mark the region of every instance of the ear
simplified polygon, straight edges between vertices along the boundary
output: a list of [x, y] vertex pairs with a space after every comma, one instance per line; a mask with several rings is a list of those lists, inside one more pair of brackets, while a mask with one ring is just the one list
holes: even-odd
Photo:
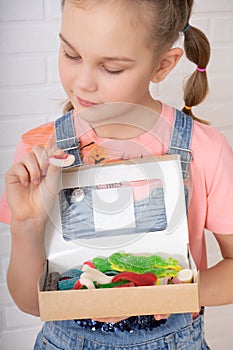
[[176, 65], [182, 56], [183, 54], [183, 50], [180, 48], [173, 48], [169, 50], [164, 54], [163, 54], [160, 60], [160, 62], [157, 68], [155, 73], [154, 73], [152, 78], [151, 81], [155, 83], [159, 82], [165, 79], [166, 77], [170, 72]]

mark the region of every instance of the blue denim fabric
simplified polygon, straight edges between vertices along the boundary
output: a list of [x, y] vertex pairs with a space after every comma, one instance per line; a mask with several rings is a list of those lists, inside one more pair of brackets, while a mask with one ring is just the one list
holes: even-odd
[[59, 118], [55, 121], [56, 146], [64, 150], [65, 153], [74, 155], [75, 159], [74, 163], [68, 168], [82, 165], [82, 162], [79, 147], [79, 142], [77, 139], [73, 123], [73, 111], [69, 111], [68, 113]]
[[92, 200], [92, 189], [96, 188], [94, 187], [87, 187], [83, 188], [85, 195], [84, 199], [80, 202], [71, 203], [71, 198], [73, 189], [63, 190], [60, 195], [60, 201], [61, 217], [63, 237], [67, 240], [71, 239], [94, 238], [108, 236], [139, 233], [146, 232], [154, 232], [164, 230], [167, 225], [166, 212], [165, 208], [163, 188], [157, 188], [153, 190], [147, 198], [134, 203], [135, 221], [135, 227], [131, 228], [126, 228], [114, 230], [99, 231], [95, 231]]
[[193, 125], [193, 121], [191, 117], [176, 109], [176, 112], [173, 130], [170, 146], [168, 150], [167, 154], [179, 154], [180, 156], [181, 165], [183, 177], [184, 181], [189, 178], [189, 166], [192, 161], [193, 156], [192, 152], [190, 148], [192, 137]]
[[199, 315], [195, 320], [192, 320], [191, 314], [174, 314], [169, 317], [165, 323], [149, 331], [143, 330], [138, 330], [131, 333], [125, 331], [117, 333], [107, 333], [100, 331], [93, 331], [88, 329], [84, 329], [79, 326], [73, 321], [65, 321], [47, 322], [38, 336], [35, 345], [34, 350], [95, 350], [111, 350], [115, 349], [124, 350], [128, 349], [135, 350], [183, 350], [210, 350], [204, 339], [204, 334], [203, 315]]
[[[83, 328], [74, 321], [66, 321], [46, 322], [36, 341], [34, 350], [75, 350], [88, 349], [111, 350], [115, 349], [147, 350], [157, 349], [164, 350], [206, 350], [210, 349], [205, 342], [204, 337], [203, 315], [199, 315], [194, 321], [190, 314], [173, 314], [168, 318], [166, 322], [150, 330], [140, 329], [132, 332], [124, 331], [116, 333], [104, 332], [100, 330], [92, 331], [91, 329]], [[150, 195], [149, 201], [135, 203], [135, 210], [136, 226], [145, 231], [144, 223], [147, 222], [146, 230], [163, 230], [166, 223], [166, 214], [164, 206], [163, 195], [160, 189], [156, 189], [156, 194], [153, 190]], [[87, 189], [85, 201], [77, 203], [80, 205], [80, 216], [77, 215], [76, 204], [70, 205], [68, 196], [62, 198], [63, 226], [65, 229], [65, 235], [69, 239], [77, 238], [77, 232], [72, 227], [71, 223], [74, 217], [77, 216], [75, 224], [81, 231], [81, 236], [86, 237], [87, 233], [87, 228], [84, 222], [88, 223], [88, 232], [93, 225], [91, 190]], [[176, 110], [176, 116], [171, 144], [167, 154], [179, 153], [181, 157], [181, 162], [184, 180], [188, 175], [188, 167], [191, 161], [191, 157], [189, 149], [192, 135], [192, 124], [191, 119], [180, 112]], [[157, 215], [154, 211], [154, 206], [157, 207]], [[66, 138], [59, 134], [60, 139]], [[68, 135], [67, 139], [74, 135]], [[160, 226], [154, 226], [156, 222]], [[70, 216], [67, 216], [70, 209]]]

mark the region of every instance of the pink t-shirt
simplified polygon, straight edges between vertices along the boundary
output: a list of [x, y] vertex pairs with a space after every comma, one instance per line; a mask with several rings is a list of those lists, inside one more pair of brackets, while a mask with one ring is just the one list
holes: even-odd
[[[233, 197], [233, 187], [231, 182], [233, 171], [233, 152], [225, 137], [212, 127], [194, 121], [193, 135], [192, 138], [191, 148], [194, 157], [190, 168], [190, 178], [186, 182], [189, 189], [188, 223], [189, 229], [189, 237], [192, 254], [196, 264], [199, 269], [206, 268], [207, 263], [206, 258], [206, 251], [204, 235], [204, 228], [216, 233], [227, 234], [233, 234], [233, 213], [232, 209]], [[101, 164], [113, 161], [146, 157], [166, 154], [168, 148], [170, 144], [173, 123], [174, 121], [174, 108], [163, 104], [161, 115], [151, 130], [134, 139], [128, 140], [116, 140], [98, 137], [94, 130], [85, 122], [76, 116], [75, 121], [75, 129], [80, 142], [80, 146], [84, 164]], [[46, 144], [53, 138], [54, 127], [54, 123], [48, 123], [32, 130], [23, 135], [21, 141], [16, 150], [15, 157], [15, 162], [19, 161], [24, 154], [36, 144]], [[10, 223], [10, 212], [7, 202], [5, 192], [1, 198], [0, 207], [0, 220], [7, 223]], [[139, 193], [134, 194], [140, 198], [140, 185], [139, 188]]]

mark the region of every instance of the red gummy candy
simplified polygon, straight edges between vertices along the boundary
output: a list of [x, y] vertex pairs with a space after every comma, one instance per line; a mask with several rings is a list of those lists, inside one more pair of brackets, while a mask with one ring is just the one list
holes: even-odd
[[129, 282], [129, 283], [122, 284], [114, 287], [115, 288], [130, 287], [135, 287], [135, 284], [133, 282]]
[[74, 285], [73, 289], [74, 289], [78, 290], [82, 288], [83, 286], [80, 281], [81, 280], [77, 280]]
[[82, 264], [85, 265], [86, 265], [92, 268], [96, 268], [93, 262], [89, 261], [86, 261]]
[[148, 272], [141, 274], [136, 273], [132, 272], [122, 272], [112, 278], [112, 282], [117, 282], [123, 280], [127, 280], [132, 282], [137, 286], [147, 286], [154, 285], [157, 279], [157, 277], [152, 273]]

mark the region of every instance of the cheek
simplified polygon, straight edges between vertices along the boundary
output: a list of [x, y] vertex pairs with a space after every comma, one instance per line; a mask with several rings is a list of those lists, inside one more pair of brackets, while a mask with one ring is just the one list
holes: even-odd
[[107, 99], [110, 101], [115, 102], [123, 102], [127, 100], [134, 95], [137, 89], [137, 87], [134, 83], [130, 77], [126, 77], [122, 78], [118, 77], [118, 79], [115, 79], [114, 76], [112, 80], [108, 80], [103, 86], [102, 84], [102, 91]]
[[[137, 76], [137, 75], [135, 76], [131, 76], [121, 80], [115, 84], [110, 85], [108, 89], [108, 94], [112, 94], [113, 97], [114, 95], [114, 99], [115, 101], [124, 102], [135, 102], [140, 95], [145, 93], [145, 92], [148, 88], [149, 82], [144, 79]], [[123, 89], [121, 88], [124, 87]]]
[[65, 57], [62, 57], [64, 56], [60, 54], [59, 59], [58, 65], [59, 71], [59, 76], [62, 84], [65, 90], [67, 91], [67, 90], [70, 86], [72, 79], [72, 75], [68, 65], [67, 64]]
[[65, 85], [66, 78], [65, 69], [64, 58], [62, 56], [61, 52], [60, 52], [58, 64], [59, 76], [63, 86]]

